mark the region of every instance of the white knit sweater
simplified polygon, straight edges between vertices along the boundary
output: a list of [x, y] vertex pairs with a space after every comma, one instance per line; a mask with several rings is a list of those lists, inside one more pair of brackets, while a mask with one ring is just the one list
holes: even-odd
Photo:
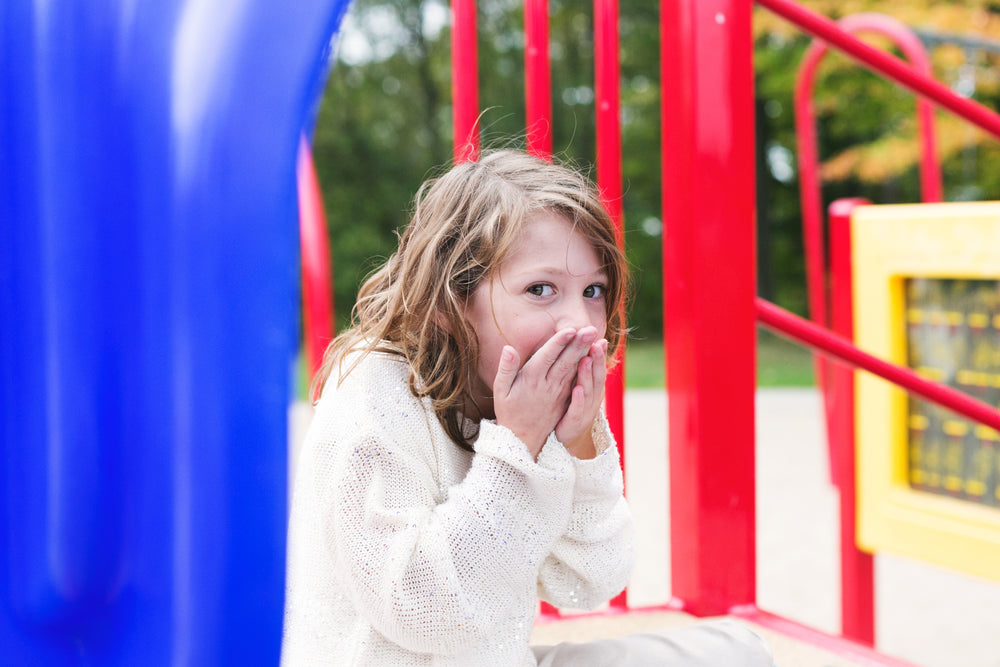
[[331, 378], [318, 405], [299, 460], [290, 518], [287, 589], [282, 661], [286, 665], [453, 665], [461, 667], [535, 665], [528, 643], [539, 597], [560, 607], [593, 608], [625, 588], [634, 559], [633, 523], [625, 501], [618, 454], [603, 415], [595, 422], [594, 437], [599, 455], [591, 460], [576, 460], [551, 434], [535, 462], [511, 430], [483, 420], [473, 454], [460, 449], [448, 438], [427, 401], [415, 398], [408, 389], [407, 367], [401, 359], [373, 352], [339, 385]]

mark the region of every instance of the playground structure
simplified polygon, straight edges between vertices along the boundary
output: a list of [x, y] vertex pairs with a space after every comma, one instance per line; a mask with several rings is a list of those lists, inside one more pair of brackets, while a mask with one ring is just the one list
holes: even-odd
[[[280, 637], [284, 558], [286, 413], [296, 339], [295, 147], [324, 74], [330, 34], [335, 34], [347, 2], [300, 2], [293, 16], [271, 6], [178, 2], [95, 17], [95, 10], [55, 1], [44, 10], [19, 4], [0, 16], [6, 36], [0, 79], [0, 150], [2, 279], [3, 449], [4, 499], [0, 529], [0, 641], [13, 661], [129, 663], [154, 653], [172, 662], [276, 661]], [[664, 280], [671, 452], [672, 607], [700, 615], [731, 614], [863, 657], [871, 664], [898, 664], [863, 647], [873, 641], [870, 556], [853, 548], [853, 446], [834, 449], [845, 526], [844, 633], [844, 643], [755, 608], [754, 343], [757, 321], [1000, 430], [997, 410], [867, 355], [826, 330], [825, 303], [808, 323], [755, 298], [752, 69], [750, 0], [662, 1], [662, 77], [680, 103], [663, 105]], [[944, 107], [1000, 136], [998, 117], [851, 36], [848, 31], [785, 0], [758, 0], [765, 7]], [[595, 2], [598, 181], [615, 219], [620, 221], [621, 170], [617, 81], [617, 2]], [[453, 0], [455, 159], [474, 159], [477, 110], [474, 2]], [[544, 0], [526, 2], [529, 151], [551, 152]], [[620, 374], [608, 383], [608, 417], [622, 446]], [[328, 317], [307, 307], [325, 299], [309, 280], [302, 293], [311, 332]], [[853, 387], [849, 373], [823, 366], [823, 386]], [[304, 274], [322, 276], [323, 256], [302, 252]], [[616, 611], [630, 611], [625, 594], [611, 603]], [[812, 259], [810, 284], [826, 271]], [[834, 304], [833, 327], [844, 324]], [[58, 29], [74, 25], [70, 40]]]

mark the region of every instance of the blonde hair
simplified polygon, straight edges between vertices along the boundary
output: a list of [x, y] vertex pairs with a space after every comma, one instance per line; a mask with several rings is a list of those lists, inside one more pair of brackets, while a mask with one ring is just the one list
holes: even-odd
[[[376, 351], [404, 357], [410, 368], [409, 387], [415, 396], [430, 398], [437, 417], [449, 436], [462, 448], [472, 451], [468, 435], [463, 432], [460, 410], [468, 394], [480, 352], [477, 335], [463, 314], [469, 299], [482, 281], [491, 277], [508, 255], [530, 215], [543, 209], [561, 214], [592, 244], [607, 275], [606, 312], [609, 359], [613, 357], [626, 332], [623, 312], [630, 271], [617, 243], [613, 224], [590, 181], [575, 171], [517, 151], [501, 150], [483, 154], [477, 162], [466, 162], [423, 184], [417, 193], [412, 219], [401, 237], [397, 251], [362, 284], [352, 315], [352, 326], [331, 342], [313, 384], [312, 397], [318, 397], [337, 364], [341, 381], [366, 354]], [[361, 351], [345, 369], [342, 363], [347, 353]]]

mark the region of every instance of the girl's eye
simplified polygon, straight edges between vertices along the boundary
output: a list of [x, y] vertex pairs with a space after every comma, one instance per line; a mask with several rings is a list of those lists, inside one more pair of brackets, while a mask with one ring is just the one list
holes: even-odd
[[527, 291], [531, 294], [537, 297], [546, 297], [550, 296], [554, 293], [551, 285], [545, 284], [535, 284], [528, 287]]
[[596, 284], [588, 286], [584, 291], [582, 295], [586, 298], [598, 298], [604, 296], [606, 290], [605, 285]]

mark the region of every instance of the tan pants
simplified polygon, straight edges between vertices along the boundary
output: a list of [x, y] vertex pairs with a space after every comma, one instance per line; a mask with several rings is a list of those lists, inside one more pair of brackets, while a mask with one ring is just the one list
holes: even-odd
[[582, 643], [565, 642], [554, 646], [532, 646], [539, 667], [651, 667], [655, 666], [678, 667], [773, 667], [773, 657], [770, 649], [762, 638], [744, 625], [727, 618], [699, 623], [663, 634], [649, 633], [631, 635], [619, 638], [598, 640]]

